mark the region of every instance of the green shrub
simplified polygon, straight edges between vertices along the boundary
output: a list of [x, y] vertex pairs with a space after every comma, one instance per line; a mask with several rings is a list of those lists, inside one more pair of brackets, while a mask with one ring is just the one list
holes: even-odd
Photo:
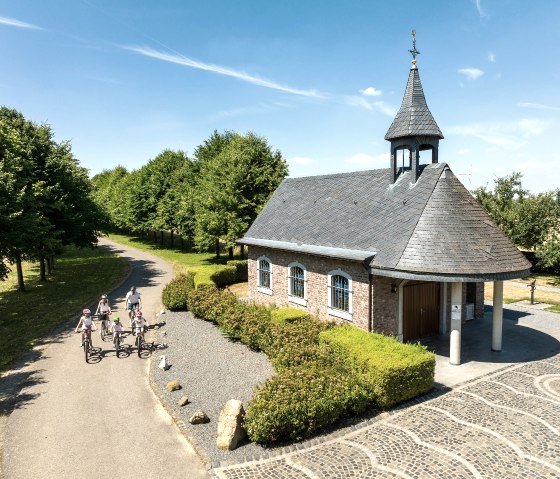
[[244, 425], [251, 442], [268, 443], [283, 439], [299, 440], [309, 436], [314, 432], [333, 423], [348, 411], [358, 412], [363, 411], [372, 400], [362, 385], [356, 380], [356, 376], [351, 375], [341, 367], [334, 365], [329, 367], [316, 363], [308, 363], [303, 366], [288, 369], [268, 380], [256, 393], [248, 404]]
[[379, 334], [367, 332], [352, 326], [341, 326], [324, 331], [320, 335], [321, 340], [333, 348], [337, 355], [345, 359], [349, 366], [368, 386], [374, 394], [376, 403], [381, 407], [388, 407], [400, 402], [413, 398], [430, 390], [433, 385], [435, 366], [435, 355], [427, 351], [425, 347], [419, 344], [402, 344], [395, 339]]
[[295, 322], [300, 320], [306, 318], [310, 317], [309, 313], [305, 311], [299, 309], [293, 308], [278, 308], [271, 310], [271, 320], [276, 323]]
[[311, 317], [307, 315], [296, 322], [288, 322], [282, 323], [270, 321], [268, 343], [264, 345], [263, 349], [269, 357], [275, 368], [279, 370], [303, 364], [309, 361], [319, 361], [327, 363], [331, 362], [330, 349], [320, 344], [319, 333], [331, 327], [330, 324]]
[[227, 266], [234, 266], [236, 269], [236, 282], [244, 282], [248, 281], [248, 260], [231, 260], [227, 261]]
[[270, 328], [270, 309], [266, 307], [257, 305], [245, 305], [244, 312], [240, 330], [240, 340], [249, 347], [254, 350], [264, 350], [270, 342], [270, 337], [271, 333]]
[[236, 282], [237, 270], [235, 266], [224, 265], [220, 267], [210, 275], [210, 279], [213, 281], [216, 286], [220, 288]]
[[165, 286], [162, 293], [162, 301], [164, 306], [168, 309], [173, 311], [178, 310], [183, 310], [187, 309], [189, 292], [194, 289], [194, 274], [190, 273], [178, 275]]

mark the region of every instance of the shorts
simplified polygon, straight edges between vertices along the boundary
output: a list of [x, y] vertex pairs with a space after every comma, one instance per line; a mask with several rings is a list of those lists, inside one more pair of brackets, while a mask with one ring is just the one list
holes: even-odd
[[139, 309], [139, 303], [128, 303], [127, 308], [128, 311], [130, 311], [134, 309]]

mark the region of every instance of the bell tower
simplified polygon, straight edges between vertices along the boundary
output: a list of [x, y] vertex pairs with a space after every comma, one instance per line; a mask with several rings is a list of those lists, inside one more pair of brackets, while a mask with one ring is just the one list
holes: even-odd
[[[409, 51], [412, 55], [413, 59], [401, 107], [386, 134], [385, 139], [391, 142], [390, 163], [390, 181], [392, 185], [404, 171], [411, 170], [412, 182], [416, 183], [421, 173], [420, 162], [420, 151], [431, 150], [432, 156], [432, 163], [438, 163], [438, 154], [439, 140], [445, 138], [427, 106], [416, 62], [416, 56], [420, 54], [416, 47], [416, 31], [412, 30], [413, 46]], [[402, 152], [402, 162], [399, 166], [399, 160]]]

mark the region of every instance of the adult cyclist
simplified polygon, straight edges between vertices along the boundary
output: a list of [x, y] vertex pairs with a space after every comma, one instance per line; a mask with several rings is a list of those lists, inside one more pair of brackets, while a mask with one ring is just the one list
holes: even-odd
[[141, 309], [142, 305], [141, 300], [141, 295], [139, 291], [137, 291], [136, 287], [132, 286], [129, 292], [127, 292], [125, 299], [125, 305], [128, 312], [130, 322], [130, 326], [132, 326], [132, 322], [134, 317], [134, 310]]

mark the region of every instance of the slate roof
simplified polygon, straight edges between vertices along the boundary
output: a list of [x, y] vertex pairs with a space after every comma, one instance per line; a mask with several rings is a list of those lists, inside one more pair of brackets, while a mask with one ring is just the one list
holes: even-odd
[[405, 273], [431, 275], [433, 280], [450, 281], [454, 278], [502, 279], [525, 276], [531, 265], [519, 251], [492, 221], [484, 210], [453, 174], [445, 162], [425, 165], [416, 183], [411, 183], [411, 171], [405, 171], [391, 186], [389, 169], [383, 169], [331, 175], [285, 179], [269, 200], [240, 243], [337, 257], [337, 249], [363, 253], [363, 258], [375, 273], [387, 276], [407, 277]]
[[399, 138], [413, 136], [433, 136], [443, 140], [443, 135], [434, 118], [428, 108], [421, 83], [418, 68], [411, 68], [406, 88], [400, 109], [385, 136], [385, 139], [390, 141]]

